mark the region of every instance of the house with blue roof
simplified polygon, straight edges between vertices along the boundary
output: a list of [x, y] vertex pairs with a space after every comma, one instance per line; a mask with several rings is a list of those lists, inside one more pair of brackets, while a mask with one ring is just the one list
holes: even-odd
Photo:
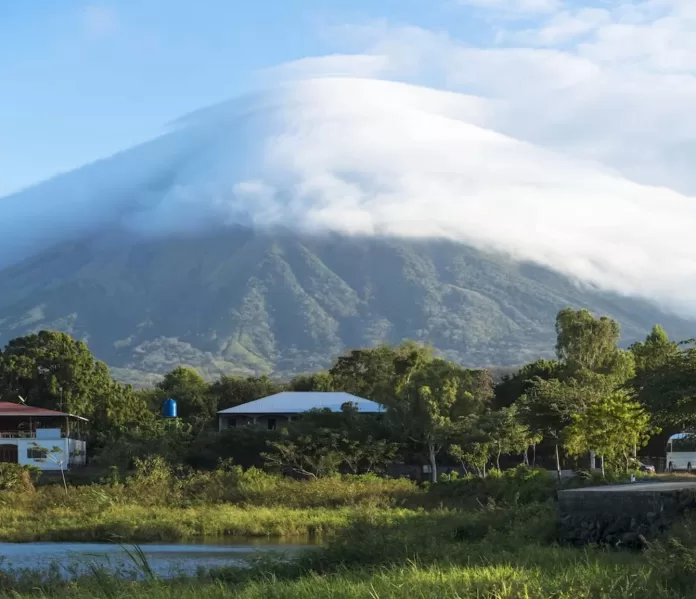
[[333, 412], [341, 412], [344, 405], [348, 403], [352, 404], [359, 413], [374, 414], [385, 413], [385, 408], [381, 404], [344, 392], [283, 392], [223, 410], [218, 412], [219, 430], [250, 425], [262, 426], [270, 430], [274, 430], [283, 423], [294, 420], [302, 414], [315, 409], [327, 409]]

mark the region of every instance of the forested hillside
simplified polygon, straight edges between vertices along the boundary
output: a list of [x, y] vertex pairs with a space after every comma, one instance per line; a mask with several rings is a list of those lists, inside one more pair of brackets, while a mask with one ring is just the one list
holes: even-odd
[[194, 366], [210, 379], [225, 373], [274, 373], [279, 376], [325, 368], [345, 349], [412, 339], [433, 345], [444, 357], [469, 366], [519, 365], [553, 353], [555, 314], [565, 306], [582, 307], [610, 316], [621, 324], [623, 346], [644, 336], [657, 321], [676, 339], [696, 335], [696, 324], [664, 313], [647, 302], [582, 286], [558, 274], [528, 263], [519, 263], [454, 243], [336, 236], [302, 237], [286, 232], [262, 233], [244, 229], [226, 229], [205, 237], [182, 237], [143, 242], [125, 238], [122, 233], [105, 234], [57, 247], [0, 272], [0, 343], [41, 329], [60, 330], [86, 341], [97, 357], [109, 364], [120, 379], [143, 384], [181, 364]]

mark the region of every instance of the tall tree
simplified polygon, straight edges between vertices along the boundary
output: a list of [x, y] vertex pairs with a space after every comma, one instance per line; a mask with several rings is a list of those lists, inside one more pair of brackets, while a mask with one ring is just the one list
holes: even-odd
[[556, 349], [558, 359], [565, 364], [571, 376], [576, 370], [588, 370], [596, 373], [609, 374], [616, 371], [621, 359], [618, 343], [620, 335], [620, 328], [617, 322], [607, 317], [596, 318], [587, 310], [575, 310], [568, 308], [558, 312], [556, 323], [557, 340]]
[[634, 355], [636, 371], [637, 376], [654, 370], [662, 367], [666, 364], [679, 353], [679, 344], [674, 342], [670, 341], [666, 331], [659, 325], [655, 325], [644, 342], [637, 342], [630, 346], [630, 350]]
[[500, 457], [504, 454], [514, 454], [525, 456], [533, 435], [530, 430], [528, 425], [518, 418], [517, 406], [494, 411], [488, 411], [481, 415], [479, 427], [486, 434], [491, 454], [497, 468], [500, 469]]
[[667, 357], [663, 363], [656, 367], [650, 367], [640, 372], [632, 382], [636, 390], [639, 401], [651, 411], [659, 425], [686, 428], [696, 427], [696, 348], [688, 342], [683, 342], [680, 349], [674, 354]]
[[4, 400], [14, 401], [20, 396], [33, 405], [90, 417], [98, 397], [113, 390], [113, 386], [109, 371], [105, 364], [96, 360], [85, 344], [64, 333], [51, 331], [40, 332], [11, 340], [0, 356], [0, 393]]
[[215, 416], [217, 409], [215, 398], [209, 391], [208, 384], [196, 370], [183, 366], [179, 366], [165, 376], [157, 386], [162, 395], [162, 400], [169, 398], [177, 400], [178, 416], [183, 419], [189, 421], [197, 420], [201, 422], [209, 420]]
[[432, 348], [413, 342], [405, 342], [395, 347], [383, 345], [370, 349], [353, 350], [349, 354], [339, 357], [329, 373], [333, 379], [333, 387], [386, 405], [393, 400], [396, 388], [408, 381], [412, 373], [422, 365], [432, 360], [433, 352]]
[[559, 377], [561, 366], [558, 361], [541, 359], [524, 366], [520, 368], [517, 372], [504, 376], [500, 382], [495, 386], [495, 396], [493, 402], [493, 406], [497, 409], [509, 407], [515, 403], [519, 398], [533, 388], [535, 379], [548, 380]]
[[630, 458], [636, 448], [644, 446], [649, 439], [650, 427], [650, 416], [639, 403], [633, 400], [626, 391], [615, 391], [600, 396], [590, 403], [581, 411], [572, 415], [572, 421], [565, 433], [565, 446], [570, 455], [579, 455], [592, 450], [602, 455], [602, 469], [604, 474], [604, 457], [616, 461], [620, 459], [628, 470]]
[[[396, 397], [389, 405], [388, 415], [414, 443], [422, 445], [426, 450], [432, 481], [437, 481], [437, 455], [449, 442], [460, 420], [483, 409], [485, 399], [478, 389], [479, 380], [469, 371], [444, 360], [437, 358], [419, 364], [414, 367], [396, 368], [401, 373], [396, 390]], [[411, 364], [416, 362], [414, 356], [410, 356]], [[478, 391], [476, 397], [472, 390]]]
[[322, 392], [329, 392], [335, 390], [335, 383], [332, 375], [328, 372], [317, 372], [317, 373], [298, 375], [291, 380], [289, 387], [291, 391]]
[[210, 385], [209, 392], [218, 409], [225, 409], [236, 406], [278, 393], [285, 390], [285, 386], [271, 379], [267, 375], [245, 377], [226, 374]]

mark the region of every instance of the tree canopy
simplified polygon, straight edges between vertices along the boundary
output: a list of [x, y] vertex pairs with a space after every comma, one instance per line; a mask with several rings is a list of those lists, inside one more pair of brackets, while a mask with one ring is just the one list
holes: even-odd
[[[696, 427], [696, 344], [692, 341], [673, 343], [659, 325], [627, 350], [619, 347], [620, 329], [615, 320], [568, 308], [557, 314], [556, 360], [539, 359], [525, 365], [495, 385], [489, 370], [467, 368], [437, 356], [433, 348], [412, 341], [351, 350], [338, 357], [329, 370], [299, 375], [285, 382], [266, 375], [224, 375], [210, 383], [189, 366], [175, 367], [154, 388], [137, 390], [113, 380], [107, 366], [93, 357], [86, 344], [64, 333], [44, 331], [11, 340], [0, 353], [0, 395], [3, 401], [17, 401], [85, 416], [91, 420], [91, 450], [102, 464], [126, 465], [155, 453], [174, 463], [213, 466], [218, 459], [235, 459], [244, 464], [261, 465], [295, 475], [318, 476], [335, 472], [363, 473], [383, 470], [387, 464], [400, 461], [429, 466], [431, 479], [437, 481], [438, 467], [443, 461], [482, 475], [513, 460], [534, 464], [537, 446], [554, 453], [557, 469], [563, 460], [580, 460], [585, 453], [595, 452], [617, 467], [628, 467], [629, 458], [662, 426]], [[305, 414], [297, 421], [282, 423], [278, 431], [243, 429], [217, 433], [217, 411], [283, 391], [344, 391], [379, 402], [387, 409], [383, 417], [372, 418], [346, 407], [340, 414], [319, 411]], [[179, 419], [172, 425], [161, 420], [161, 404], [167, 397], [178, 401]]]

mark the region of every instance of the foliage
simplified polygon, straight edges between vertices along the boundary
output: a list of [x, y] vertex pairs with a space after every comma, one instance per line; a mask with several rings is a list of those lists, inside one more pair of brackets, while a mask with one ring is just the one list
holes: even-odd
[[671, 335], [696, 336], [694, 323], [662, 312], [646, 302], [583, 288], [553, 271], [449, 242], [406, 239], [270, 234], [240, 228], [187, 239], [160, 239], [144, 244], [109, 245], [108, 251], [98, 239], [65, 246], [43, 257], [0, 271], [0, 334], [3, 341], [41, 329], [65, 331], [88, 341], [96, 355], [125, 376], [151, 385], [149, 373], [165, 374], [180, 364], [189, 364], [211, 381], [223, 374], [257, 375], [272, 372], [283, 378], [329, 368], [333, 358], [348, 348], [372, 347], [380, 343], [399, 344], [403, 339], [428, 340], [449, 360], [476, 367], [492, 364], [517, 366], [540, 357], [552, 357], [553, 323], [560, 304], [585, 307], [620, 320], [627, 343], [642, 338], [655, 322], [661, 322]]
[[[619, 326], [613, 319], [570, 308], [557, 313], [557, 361], [537, 360], [506, 376], [494, 387], [490, 370], [469, 369], [434, 355], [433, 348], [412, 341], [353, 350], [337, 358], [331, 369], [298, 376], [285, 384], [265, 376], [223, 376], [210, 384], [193, 368], [177, 366], [152, 389], [134, 390], [111, 379], [108, 369], [94, 358], [85, 345], [64, 334], [44, 331], [11, 341], [0, 355], [0, 392], [10, 398], [25, 396], [51, 408], [61, 401], [91, 418], [91, 437], [88, 444], [93, 464], [126, 474], [148, 457], [160, 457], [174, 471], [194, 467], [214, 470], [220, 460], [232, 459], [243, 467], [264, 467], [295, 476], [314, 477], [386, 471], [388, 465], [401, 462], [416, 466], [429, 462], [432, 481], [437, 480], [438, 462], [459, 463], [466, 472], [485, 476], [490, 467], [522, 461], [534, 463], [538, 444], [546, 454], [553, 445], [559, 470], [563, 449], [569, 456], [596, 451], [612, 461], [624, 460], [628, 469], [628, 448], [642, 447], [652, 431], [647, 422], [689, 423], [696, 408], [692, 386], [696, 348], [672, 343], [659, 326], [627, 352], [618, 347]], [[217, 433], [216, 410], [287, 390], [344, 390], [379, 401], [386, 409], [384, 417], [367, 417], [351, 412], [306, 414], [277, 432], [248, 427]], [[165, 422], [159, 414], [163, 399], [171, 397], [178, 401], [180, 418]]]
[[285, 390], [284, 386], [266, 376], [252, 376], [246, 377], [234, 375], [224, 375], [210, 385], [209, 393], [212, 399], [212, 403], [218, 410], [222, 410], [278, 393]]
[[655, 415], [657, 421], [666, 426], [676, 426], [686, 428], [696, 425], [696, 359], [696, 348], [690, 343], [683, 343], [676, 351], [668, 350], [658, 358], [654, 366], [649, 363], [638, 372], [632, 383], [640, 401]]
[[27, 467], [18, 464], [4, 463], [0, 463], [0, 491], [17, 491], [33, 493], [35, 489], [30, 474], [31, 470]]
[[558, 361], [541, 359], [526, 365], [513, 374], [505, 375], [501, 381], [495, 387], [494, 407], [497, 409], [508, 407], [515, 403], [520, 397], [530, 391], [534, 386], [536, 380], [546, 380], [558, 378], [560, 374], [560, 364]]
[[390, 463], [394, 461], [399, 450], [399, 444], [389, 440], [388, 431], [371, 417], [359, 414], [347, 404], [339, 414], [326, 410], [313, 410], [306, 414], [301, 420], [289, 423], [281, 432], [279, 439], [268, 441], [269, 450], [262, 454], [268, 467], [284, 473], [314, 478], [334, 474], [342, 470], [354, 474], [382, 471]]
[[565, 448], [573, 455], [595, 451], [602, 456], [615, 461], [622, 461], [629, 469], [629, 459], [635, 449], [644, 446], [649, 439], [650, 425], [650, 417], [641, 406], [622, 391], [615, 391], [609, 394], [599, 396], [596, 400], [591, 402], [582, 410], [572, 415], [572, 421], [565, 433]]
[[204, 422], [215, 416], [217, 411], [217, 403], [215, 396], [210, 391], [206, 382], [195, 369], [179, 366], [165, 376], [163, 380], [156, 387], [161, 393], [161, 399], [171, 398], [177, 400], [178, 417], [186, 421], [200, 421]]
[[114, 392], [114, 384], [104, 363], [96, 361], [86, 345], [64, 333], [49, 331], [40, 331], [39, 333], [13, 339], [9, 342], [0, 356], [0, 388], [5, 401], [17, 400], [20, 396], [31, 405], [77, 414], [91, 415], [94, 407], [101, 397]]

